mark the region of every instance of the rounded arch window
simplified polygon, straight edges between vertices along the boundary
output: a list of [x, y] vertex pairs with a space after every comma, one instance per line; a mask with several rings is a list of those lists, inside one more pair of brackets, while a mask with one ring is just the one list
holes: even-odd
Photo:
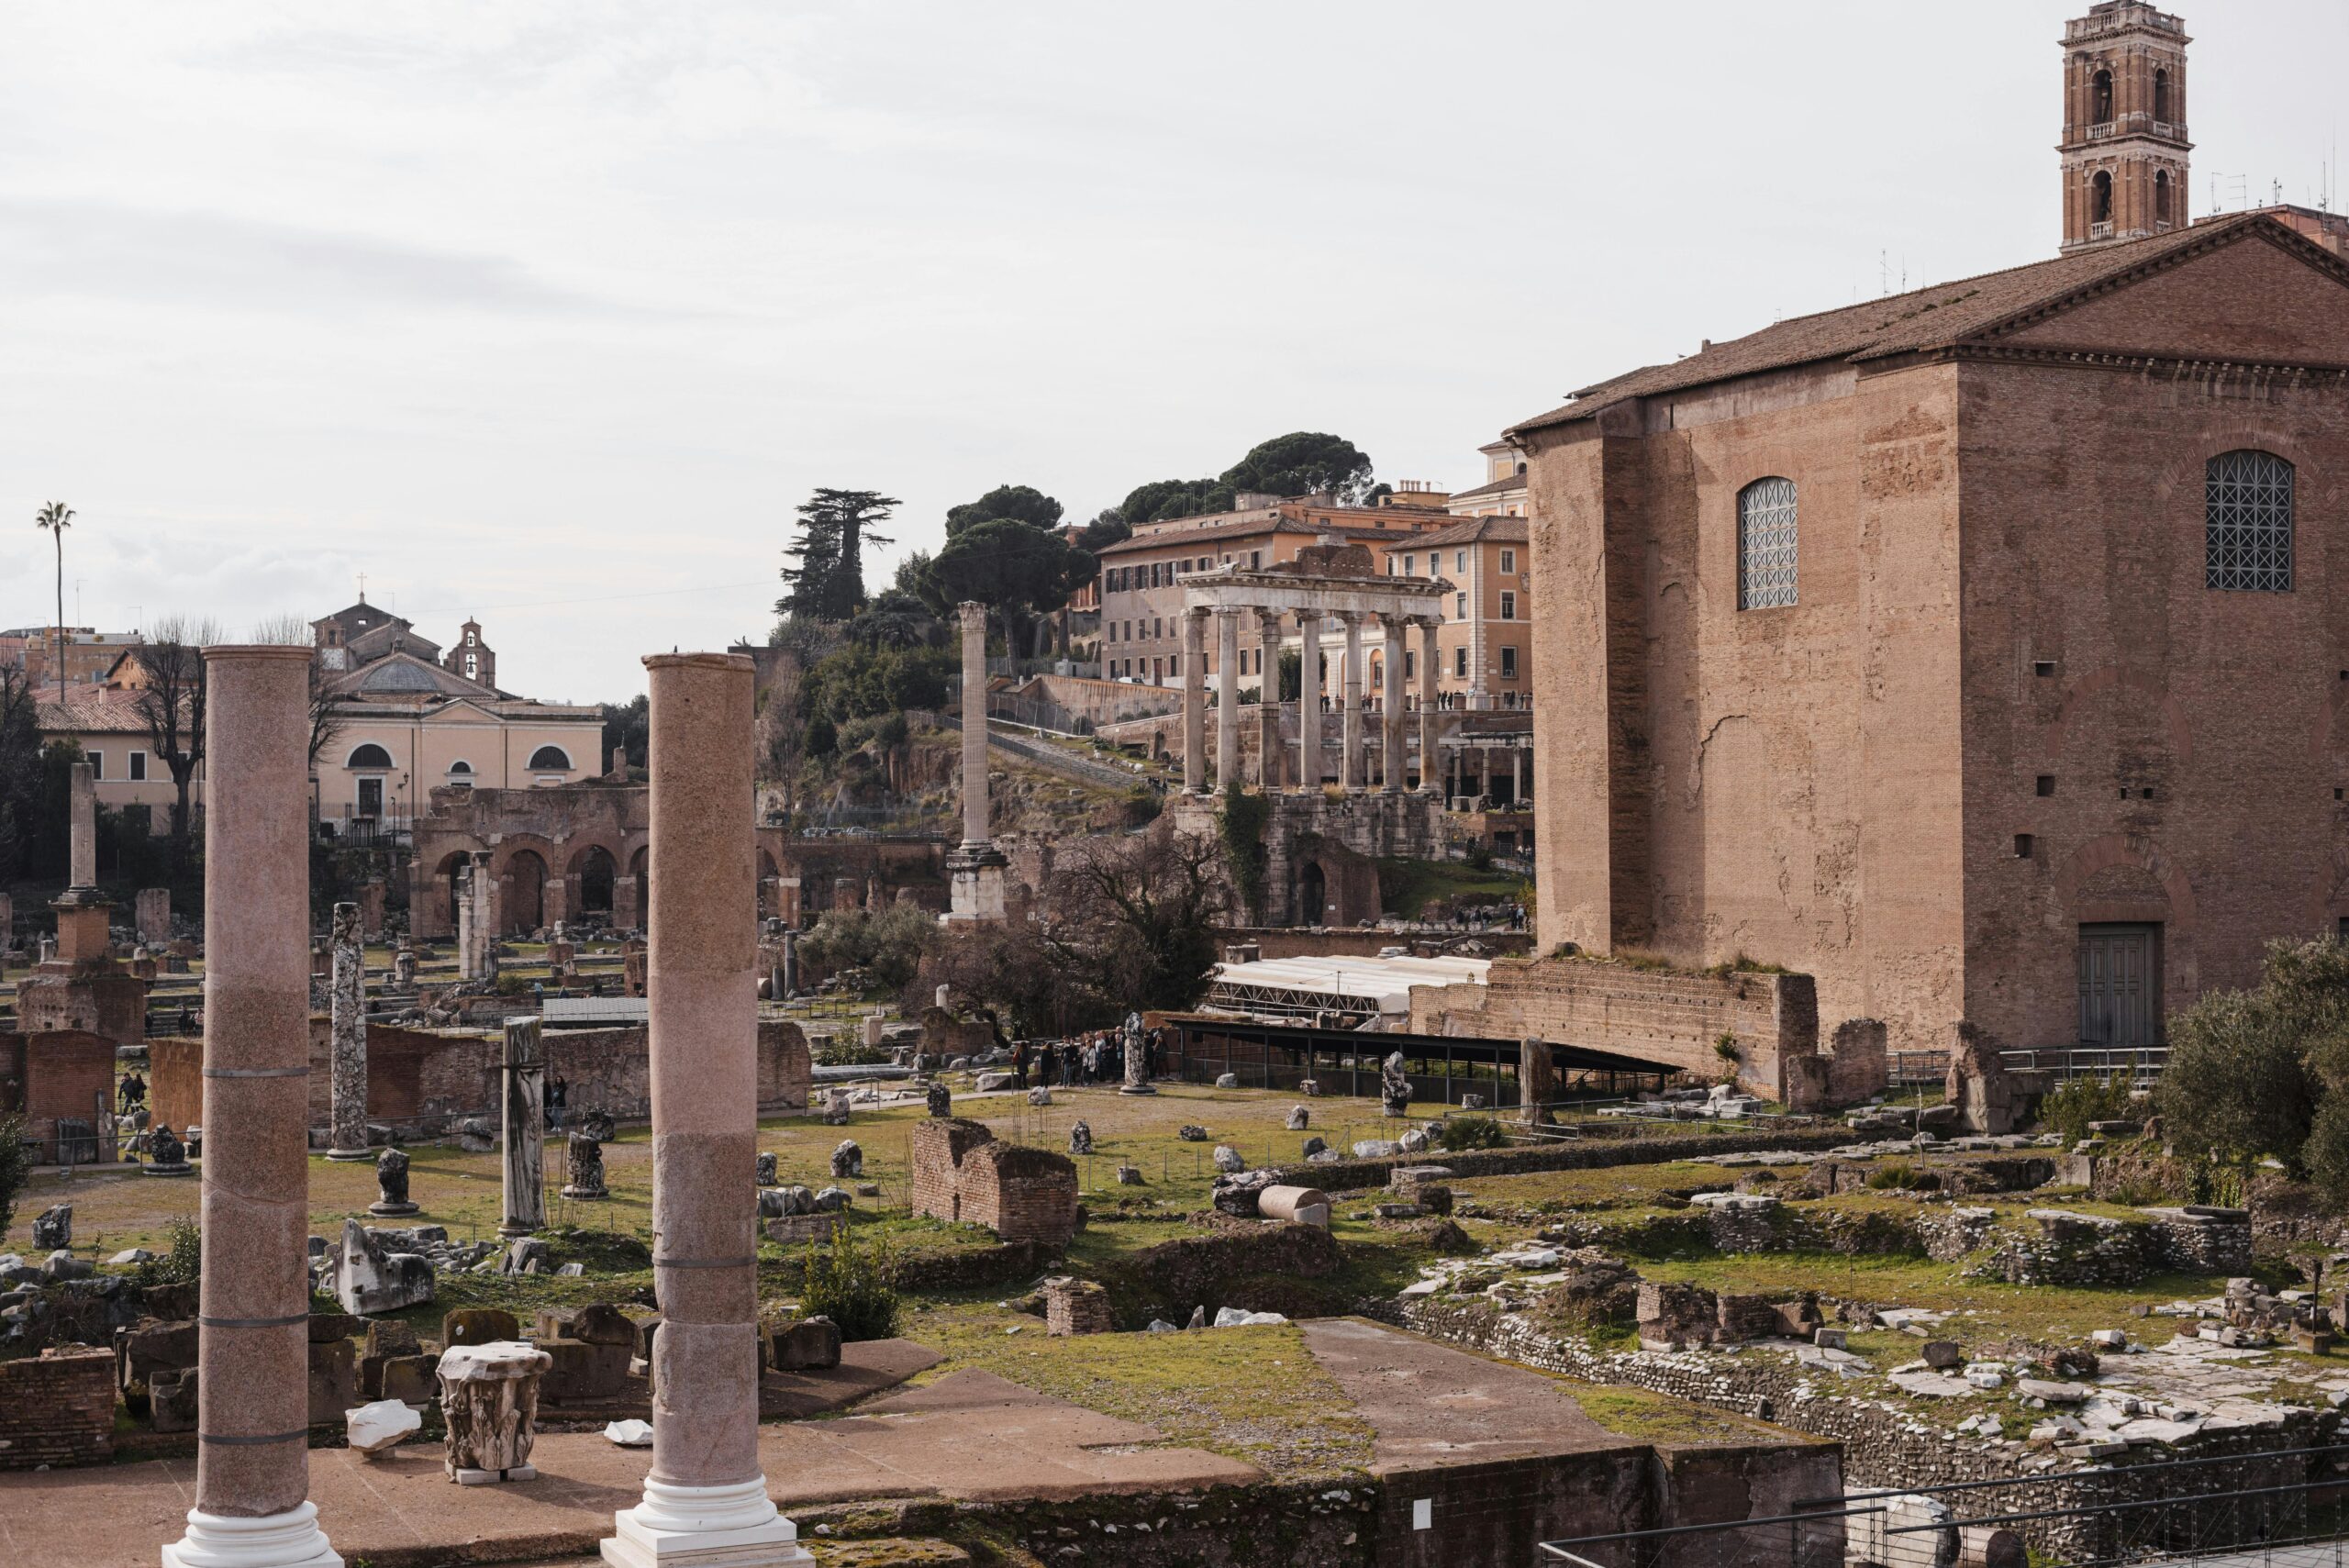
[[2094, 175], [2091, 185], [2091, 204], [2092, 222], [2108, 225], [2112, 219], [2113, 206], [2113, 180], [2110, 172], [2100, 171]]
[[2293, 586], [2294, 520], [2294, 467], [2288, 460], [2262, 450], [2238, 450], [2213, 456], [2206, 465], [2206, 587], [2214, 590], [2289, 592]]
[[2154, 215], [2157, 222], [2167, 223], [2171, 221], [2172, 210], [2172, 182], [2167, 171], [2158, 171], [2154, 179]]
[[2113, 79], [2110, 70], [2100, 69], [2094, 72], [2091, 82], [2091, 123], [2107, 124], [2113, 119]]
[[393, 766], [393, 760], [387, 750], [380, 744], [367, 741], [353, 749], [347, 760], [345, 767], [355, 770], [368, 769], [387, 770]]
[[2171, 105], [2171, 78], [2167, 69], [2156, 69], [2154, 81], [2154, 120], [2166, 124], [2172, 120]]
[[1738, 604], [1740, 610], [1790, 606], [1798, 603], [1798, 500], [1796, 484], [1789, 479], [1776, 476], [1754, 481], [1739, 493], [1737, 503]]
[[447, 771], [451, 775], [471, 775], [474, 771], [469, 762], [461, 759], [451, 762], [449, 765]]
[[547, 745], [538, 748], [532, 754], [527, 765], [531, 772], [569, 771], [573, 765], [568, 754], [559, 746]]

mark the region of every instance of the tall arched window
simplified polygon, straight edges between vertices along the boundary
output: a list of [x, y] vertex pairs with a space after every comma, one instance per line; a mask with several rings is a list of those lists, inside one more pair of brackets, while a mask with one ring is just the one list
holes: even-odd
[[2157, 222], [2166, 224], [2171, 221], [2172, 206], [2172, 183], [2167, 171], [2158, 171], [2155, 175], [2154, 185], [2154, 215]]
[[362, 743], [351, 752], [346, 762], [346, 768], [356, 770], [389, 770], [394, 764], [388, 751], [378, 743]]
[[531, 772], [551, 771], [569, 771], [572, 766], [571, 759], [559, 746], [546, 745], [537, 749], [530, 757], [528, 767]]
[[1741, 610], [1787, 606], [1797, 604], [1798, 533], [1797, 490], [1793, 482], [1781, 476], [1754, 481], [1738, 494], [1738, 606]]
[[2099, 171], [2093, 176], [2091, 187], [2091, 218], [2094, 223], [2106, 224], [2111, 223], [2113, 212], [2113, 185], [2110, 172]]
[[2097, 124], [2110, 123], [2113, 118], [2113, 82], [2110, 71], [2099, 69], [2092, 76], [2090, 122]]
[[2171, 84], [2169, 72], [2165, 69], [2157, 69], [2154, 74], [2154, 119], [2165, 124], [2171, 121]]
[[2293, 465], [2277, 455], [2257, 450], [2239, 450], [2213, 456], [2206, 465], [2206, 587], [2216, 590], [2288, 592], [2293, 588]]

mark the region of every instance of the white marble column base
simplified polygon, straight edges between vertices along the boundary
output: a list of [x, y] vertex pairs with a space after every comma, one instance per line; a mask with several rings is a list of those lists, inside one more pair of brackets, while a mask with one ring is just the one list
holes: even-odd
[[161, 1568], [344, 1568], [343, 1559], [332, 1550], [325, 1534], [317, 1528], [316, 1505], [306, 1500], [295, 1508], [278, 1515], [252, 1518], [228, 1517], [190, 1510], [186, 1536], [161, 1549]]
[[766, 1494], [763, 1475], [741, 1483], [710, 1487], [682, 1486], [647, 1479], [643, 1503], [616, 1514], [616, 1535], [600, 1542], [602, 1558], [615, 1568], [791, 1568], [813, 1564], [815, 1558], [797, 1543], [796, 1525], [780, 1515]]

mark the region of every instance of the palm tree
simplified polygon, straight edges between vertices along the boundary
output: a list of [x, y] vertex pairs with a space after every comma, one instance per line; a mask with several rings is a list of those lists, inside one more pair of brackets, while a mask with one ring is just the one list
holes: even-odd
[[62, 612], [62, 582], [61, 551], [62, 534], [71, 525], [74, 513], [61, 502], [50, 502], [37, 514], [36, 527], [52, 532], [57, 553], [57, 676], [60, 702], [64, 702], [66, 631]]

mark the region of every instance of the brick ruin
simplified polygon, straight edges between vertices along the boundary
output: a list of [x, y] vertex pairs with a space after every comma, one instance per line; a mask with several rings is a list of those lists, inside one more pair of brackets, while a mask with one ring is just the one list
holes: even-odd
[[1077, 1227], [1078, 1183], [1075, 1163], [1061, 1153], [999, 1141], [985, 1125], [961, 1118], [937, 1118], [916, 1124], [911, 1136], [911, 1206], [914, 1213], [986, 1228], [1007, 1241], [1036, 1241], [1061, 1246], [1072, 1239]]
[[[503, 1034], [471, 1030], [432, 1030], [370, 1023], [367, 1028], [367, 1117], [370, 1121], [396, 1123], [496, 1116], [501, 1102], [498, 1072]], [[547, 1077], [564, 1080], [569, 1111], [602, 1108], [635, 1115], [650, 1101], [649, 1035], [645, 1026], [544, 1031]], [[767, 1018], [757, 1025], [758, 1109], [766, 1114], [807, 1108], [812, 1074], [808, 1044], [797, 1023]], [[150, 1041], [150, 1103], [158, 1118], [176, 1129], [203, 1120], [202, 1040], [170, 1036]], [[311, 1019], [309, 1124], [320, 1135], [331, 1125], [331, 1033], [323, 1016]]]
[[116, 1358], [109, 1350], [72, 1346], [45, 1350], [39, 1357], [0, 1361], [0, 1470], [24, 1470], [97, 1463], [112, 1457], [116, 1397]]
[[1410, 1028], [1419, 1033], [1494, 1038], [1542, 1038], [1668, 1063], [1698, 1077], [1721, 1078], [1731, 1065], [1720, 1048], [1725, 1036], [1736, 1051], [1735, 1073], [1739, 1087], [1799, 1111], [1882, 1092], [1887, 1079], [1883, 1026], [1864, 1018], [1841, 1024], [1821, 1051], [1815, 989], [1809, 975], [1750, 972], [1681, 972], [1569, 957], [1494, 960], [1483, 987], [1414, 987]]
[[[0, 1114], [21, 1113], [26, 1118], [25, 1135], [39, 1143], [40, 1160], [62, 1163], [95, 1159], [103, 1118], [113, 1111], [116, 1043], [96, 1032], [68, 1029], [22, 1033], [0, 1032]], [[68, 1135], [61, 1148], [61, 1132]]]

